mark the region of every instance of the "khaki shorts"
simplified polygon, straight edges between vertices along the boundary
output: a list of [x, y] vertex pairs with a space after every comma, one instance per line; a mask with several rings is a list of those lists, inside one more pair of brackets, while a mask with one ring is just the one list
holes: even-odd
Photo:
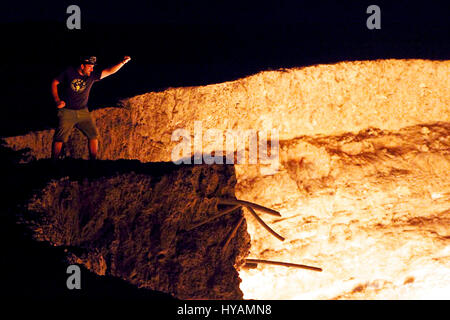
[[94, 121], [88, 109], [86, 108], [78, 110], [69, 109], [65, 108], [60, 108], [57, 113], [58, 119], [58, 126], [55, 131], [54, 141], [67, 142], [70, 134], [74, 126], [78, 129], [89, 139], [94, 139], [98, 137], [98, 131]]

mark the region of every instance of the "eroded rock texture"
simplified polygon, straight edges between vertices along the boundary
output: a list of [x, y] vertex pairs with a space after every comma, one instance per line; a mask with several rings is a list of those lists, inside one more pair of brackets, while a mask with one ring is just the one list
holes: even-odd
[[448, 299], [450, 283], [450, 124], [445, 122], [405, 127], [396, 131], [371, 128], [355, 133], [307, 136], [280, 142], [280, 167], [276, 175], [262, 176], [257, 168], [236, 167], [238, 182], [235, 193], [238, 198], [262, 204], [280, 211], [282, 218], [265, 219], [272, 227], [287, 239], [283, 242], [267, 236], [265, 231], [248, 217], [248, 229], [252, 239], [250, 257], [303, 263], [324, 268], [322, 273], [317, 273], [271, 267], [260, 267], [256, 270], [243, 269], [240, 273], [244, 298], [255, 299]]
[[224, 242], [243, 213], [239, 210], [190, 231], [185, 228], [218, 213], [217, 198], [234, 198], [234, 186], [236, 182], [233, 166], [178, 166], [158, 163], [145, 165], [152, 166], [154, 174], [124, 173], [89, 180], [65, 178], [49, 182], [28, 204], [28, 210], [35, 213], [35, 222], [30, 225], [37, 239], [48, 241], [57, 246], [69, 246], [72, 262], [81, 263], [98, 274], [120, 277], [138, 286], [168, 293], [183, 299], [242, 299], [236, 268], [248, 253], [250, 240], [246, 230], [246, 224], [242, 224], [226, 252], [222, 250]]

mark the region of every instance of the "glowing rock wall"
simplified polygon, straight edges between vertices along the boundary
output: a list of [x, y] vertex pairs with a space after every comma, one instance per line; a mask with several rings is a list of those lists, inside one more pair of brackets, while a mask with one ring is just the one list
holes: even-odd
[[[222, 130], [233, 129], [245, 130], [250, 129], [261, 130], [278, 129], [282, 141], [305, 135], [356, 132], [371, 127], [393, 130], [420, 123], [450, 121], [450, 61], [404, 60], [377, 60], [368, 61], [343, 62], [330, 65], [319, 65], [295, 69], [262, 72], [242, 79], [199, 87], [170, 88], [161, 92], [152, 92], [123, 100], [124, 109], [107, 108], [93, 112], [100, 130], [100, 158], [105, 159], [138, 159], [142, 161], [171, 161], [171, 151], [177, 143], [171, 141], [172, 132], [182, 127], [194, 135], [194, 121], [201, 121], [204, 130], [211, 128]], [[53, 129], [5, 139], [8, 145], [16, 149], [28, 147], [32, 149], [32, 155], [37, 158], [50, 157], [50, 146]], [[76, 130], [67, 147], [69, 154], [75, 157], [87, 157], [87, 149], [83, 137]], [[211, 149], [215, 143], [205, 143], [202, 151]]]

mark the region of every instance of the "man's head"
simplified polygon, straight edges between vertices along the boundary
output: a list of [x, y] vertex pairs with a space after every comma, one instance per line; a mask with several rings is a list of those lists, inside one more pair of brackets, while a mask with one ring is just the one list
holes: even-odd
[[96, 57], [94, 56], [88, 56], [90, 57], [85, 57], [81, 60], [80, 69], [82, 73], [86, 76], [90, 76], [96, 64]]

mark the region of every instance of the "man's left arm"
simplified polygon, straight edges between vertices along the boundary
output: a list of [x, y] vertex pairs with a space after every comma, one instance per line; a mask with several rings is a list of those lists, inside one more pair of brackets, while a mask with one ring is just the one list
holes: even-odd
[[117, 72], [119, 70], [127, 63], [132, 59], [128, 56], [125, 56], [121, 62], [109, 68], [102, 70], [101, 74], [100, 79], [102, 79]]

